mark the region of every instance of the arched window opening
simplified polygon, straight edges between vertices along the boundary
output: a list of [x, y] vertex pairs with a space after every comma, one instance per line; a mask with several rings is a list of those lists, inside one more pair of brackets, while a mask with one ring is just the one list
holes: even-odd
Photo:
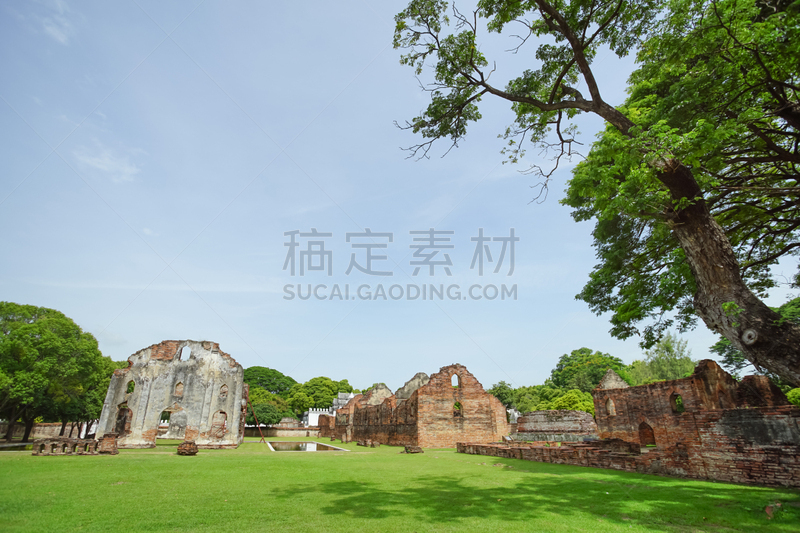
[[645, 422], [642, 422], [639, 427], [639, 440], [641, 446], [655, 446], [656, 444], [654, 432], [651, 426]]
[[179, 361], [184, 360], [188, 360], [191, 355], [191, 348], [188, 346], [184, 346], [181, 350], [178, 355], [178, 359]]
[[174, 394], [176, 396], [183, 396], [184, 386], [182, 382], [180, 382], [176, 384]]
[[673, 413], [681, 413], [685, 412], [685, 408], [681, 394], [673, 393], [670, 397], [670, 403]]
[[227, 398], [228, 392], [228, 386], [224, 384], [223, 384], [220, 390], [219, 395], [220, 399], [223, 399]]
[[456, 374], [454, 374], [451, 378], [451, 384], [453, 388], [460, 388], [460, 377]]
[[616, 416], [615, 404], [611, 398], [608, 398], [606, 404], [606, 409], [609, 417], [610, 416]]
[[461, 418], [462, 416], [463, 411], [462, 406], [459, 402], [455, 402], [453, 408], [453, 416], [456, 418]]
[[132, 380], [128, 382], [126, 392], [128, 394], [133, 393], [135, 389], [135, 382]]
[[210, 431], [210, 435], [214, 438], [220, 439], [224, 437], [226, 431], [227, 421], [227, 414], [223, 411], [219, 411], [214, 414], [212, 421], [212, 426]]

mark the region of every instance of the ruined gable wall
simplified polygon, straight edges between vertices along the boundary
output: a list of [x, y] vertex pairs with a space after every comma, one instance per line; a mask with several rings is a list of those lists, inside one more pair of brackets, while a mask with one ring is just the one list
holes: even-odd
[[[491, 442], [500, 441], [509, 431], [505, 408], [498, 399], [487, 393], [475, 377], [463, 365], [455, 364], [441, 368], [439, 372], [430, 376], [429, 382], [415, 391], [411, 398], [416, 397], [418, 405], [418, 445], [422, 447], [455, 447], [456, 442]], [[459, 386], [455, 389], [452, 385], [453, 375], [458, 376]], [[460, 416], [456, 416], [454, 406], [458, 402], [461, 406]]]
[[[698, 364], [694, 374], [687, 378], [619, 389], [596, 389], [592, 392], [595, 408], [595, 418], [601, 438], [617, 438], [631, 442], [640, 442], [640, 425], [645, 422], [652, 428], [657, 445], [671, 446], [682, 440], [698, 438], [696, 429], [690, 427], [692, 418], [686, 414], [704, 410], [715, 410], [736, 405], [736, 382], [713, 361], [705, 360]], [[680, 394], [685, 411], [681, 414], [673, 410], [672, 397]]]
[[[404, 393], [416, 386], [407, 399], [390, 396], [377, 405], [371, 405], [374, 389], [365, 397], [353, 399], [337, 413], [335, 425], [332, 435], [346, 442], [371, 440], [382, 444], [429, 447], [454, 447], [458, 440], [470, 439], [477, 442], [487, 442], [498, 441], [509, 432], [505, 407], [493, 396], [485, 392], [481, 384], [461, 365], [452, 365], [443, 369], [429, 378], [420, 372], [399, 390]], [[458, 375], [460, 382], [459, 388], [453, 388], [451, 382], [452, 375]], [[460, 416], [455, 416], [453, 406], [458, 401], [462, 407]]]
[[[237, 447], [242, 441], [247, 389], [242, 381], [243, 369], [230, 355], [221, 351], [217, 343], [205, 341], [166, 341], [138, 351], [129, 358], [129, 367], [115, 371], [110, 383], [97, 433], [98, 438], [122, 428], [119, 443], [120, 448], [154, 447], [161, 414], [165, 410], [171, 412], [168, 437], [195, 440], [199, 447]], [[179, 354], [184, 346], [191, 348], [191, 356], [181, 359]], [[133, 392], [127, 393], [130, 380], [136, 385]], [[129, 409], [127, 418], [120, 416], [125, 406]]]
[[395, 397], [400, 401], [408, 400], [412, 394], [418, 389], [429, 382], [429, 376], [423, 372], [419, 372], [402, 386], [402, 387], [395, 392]]

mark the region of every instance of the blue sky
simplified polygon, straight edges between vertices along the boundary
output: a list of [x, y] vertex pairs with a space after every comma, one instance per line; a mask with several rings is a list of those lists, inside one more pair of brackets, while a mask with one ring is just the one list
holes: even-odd
[[[466, 365], [487, 388], [502, 379], [518, 386], [542, 383], [561, 355], [584, 345], [631, 361], [642, 356], [637, 339], [611, 339], [607, 317], [597, 317], [575, 298], [595, 262], [590, 223], [576, 224], [560, 203], [570, 167], [559, 169], [546, 202], [533, 204], [535, 177], [519, 173], [529, 164], [546, 162], [532, 149], [521, 166], [503, 165], [501, 133], [513, 118], [507, 104], [489, 100], [480, 106], [485, 119], [472, 127], [466, 140], [444, 158], [447, 144], [436, 145], [430, 160], [411, 161], [401, 149], [419, 140], [392, 124], [416, 116], [428, 99], [391, 45], [394, 14], [405, 7], [404, 2], [306, 2], [283, 6], [260, 2], [206, 2], [4, 2], [0, 8], [0, 122], [0, 221], [5, 261], [0, 262], [0, 300], [57, 308], [97, 337], [104, 354], [118, 360], [163, 339], [215, 340], [242, 364], [273, 367], [301, 381], [322, 375], [363, 387], [382, 380], [394, 390], [420, 370], [430, 374], [454, 361]], [[284, 285], [342, 287], [438, 284], [459, 285], [464, 294], [472, 284], [517, 286], [517, 299], [406, 300], [287, 300]], [[324, 242], [332, 254], [331, 277], [320, 271], [292, 276], [283, 268], [287, 253], [285, 231], [332, 233]], [[425, 268], [414, 277], [412, 230], [452, 230], [450, 254], [451, 277], [439, 266], [431, 277]], [[518, 236], [513, 275], [488, 267], [480, 277], [470, 265], [479, 228], [489, 237]], [[346, 270], [353, 252], [363, 266], [365, 249], [352, 248], [345, 235], [367, 230], [393, 234], [374, 269], [393, 272], [384, 278]], [[603, 97], [614, 105], [621, 103], [632, 61], [604, 53], [597, 60]], [[515, 44], [510, 34], [492, 37], [483, 50], [497, 65], [497, 85], [531, 64], [532, 53], [512, 55], [504, 51]], [[705, 358], [716, 337], [703, 326], [684, 336], [695, 358]], [[579, 124], [587, 147], [601, 124], [588, 116]], [[785, 290], [768, 301], [775, 306], [786, 300]], [[491, 243], [496, 262], [500, 242]]]

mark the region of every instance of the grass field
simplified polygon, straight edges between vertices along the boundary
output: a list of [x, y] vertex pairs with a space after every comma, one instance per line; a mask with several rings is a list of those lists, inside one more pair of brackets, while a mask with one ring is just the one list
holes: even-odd
[[[33, 457], [29, 452], [0, 452], [0, 531], [214, 531], [392, 532], [457, 531], [517, 532], [604, 531], [753, 531], [800, 532], [800, 491], [693, 481], [604, 470], [457, 454], [454, 450], [426, 450], [424, 454], [400, 454], [401, 448], [384, 446], [374, 449], [336, 443], [350, 452], [272, 452], [263, 444], [248, 441], [236, 450], [203, 450], [195, 457], [176, 456], [177, 441], [160, 441], [157, 449], [123, 450], [116, 456]], [[781, 502], [771, 521], [763, 508]]]

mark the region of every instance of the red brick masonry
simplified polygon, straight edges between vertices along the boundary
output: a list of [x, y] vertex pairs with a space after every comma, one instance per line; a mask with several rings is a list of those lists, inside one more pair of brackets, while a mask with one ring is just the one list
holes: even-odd
[[549, 447], [519, 443], [513, 445], [458, 443], [458, 452], [552, 463], [595, 467], [689, 478], [774, 486], [800, 487], [800, 408], [789, 405], [783, 394], [762, 377], [747, 378], [737, 383], [713, 361], [706, 360], [699, 363], [693, 375], [686, 378], [630, 388], [612, 375], [603, 381], [593, 393], [600, 441]]
[[[403, 446], [436, 447], [455, 447], [456, 441], [488, 442], [497, 441], [509, 432], [505, 408], [499, 400], [486, 392], [474, 376], [463, 365], [456, 364], [441, 368], [426, 381], [427, 377], [417, 383], [418, 387], [405, 399], [390, 394], [378, 403], [372, 401], [375, 391], [371, 390], [366, 396], [358, 395], [336, 412], [336, 417], [319, 416], [320, 437], [333, 437], [346, 441], [371, 441], [376, 443]], [[407, 392], [414, 388], [408, 385], [402, 389]]]

